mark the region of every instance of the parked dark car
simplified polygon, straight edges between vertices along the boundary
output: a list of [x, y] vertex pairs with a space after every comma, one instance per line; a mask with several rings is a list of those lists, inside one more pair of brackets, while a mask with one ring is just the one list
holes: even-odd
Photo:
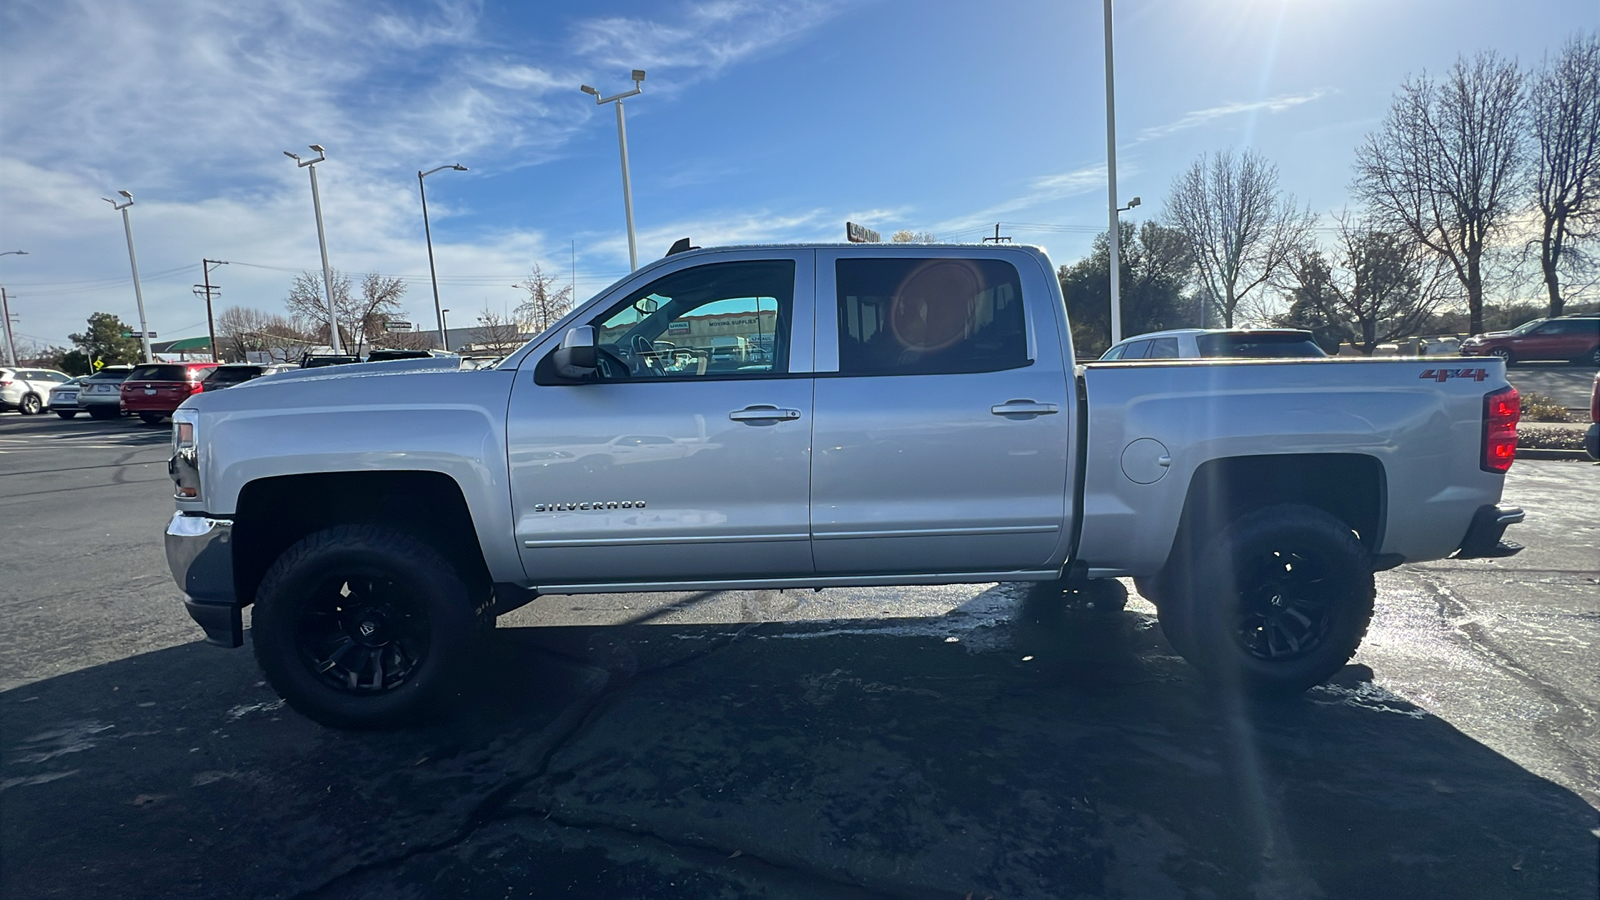
[[388, 349], [378, 349], [370, 352], [366, 359], [367, 362], [373, 362], [451, 356], [457, 356], [458, 354], [442, 351], [424, 350]]
[[98, 420], [115, 419], [127, 412], [122, 406], [120, 386], [133, 370], [131, 365], [120, 364], [105, 367], [80, 382], [78, 404], [92, 418]]
[[359, 356], [345, 355], [316, 355], [306, 354], [300, 361], [300, 368], [315, 368], [359, 363], [363, 360]]
[[147, 424], [156, 424], [172, 414], [183, 401], [204, 389], [203, 378], [218, 366], [217, 362], [162, 363], [142, 365], [135, 368], [121, 386], [121, 397], [124, 409], [139, 416]]
[[1600, 313], [1588, 313], [1549, 318], [1535, 319], [1509, 331], [1475, 335], [1462, 342], [1459, 350], [1462, 355], [1495, 356], [1504, 360], [1508, 366], [1518, 362], [1534, 360], [1569, 360], [1576, 363], [1600, 367]]
[[204, 377], [203, 384], [205, 390], [219, 390], [267, 375], [297, 369], [295, 365], [284, 363], [258, 364], [252, 363], [231, 363], [218, 366]]

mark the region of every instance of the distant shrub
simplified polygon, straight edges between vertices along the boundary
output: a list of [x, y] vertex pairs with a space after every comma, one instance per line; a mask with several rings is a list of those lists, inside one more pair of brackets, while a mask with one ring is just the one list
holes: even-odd
[[1521, 402], [1522, 418], [1532, 421], [1547, 422], [1571, 422], [1575, 420], [1560, 403], [1552, 398], [1534, 391], [1521, 393]]

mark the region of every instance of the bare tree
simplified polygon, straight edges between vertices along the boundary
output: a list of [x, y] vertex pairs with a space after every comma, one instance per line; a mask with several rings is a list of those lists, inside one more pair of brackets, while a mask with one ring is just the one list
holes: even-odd
[[543, 273], [541, 268], [536, 262], [529, 277], [513, 286], [522, 288], [528, 292], [528, 298], [516, 308], [514, 318], [515, 322], [536, 333], [541, 333], [551, 327], [573, 308], [572, 286], [556, 287], [559, 278]]
[[1324, 320], [1344, 324], [1354, 332], [1356, 349], [1369, 356], [1378, 344], [1418, 334], [1439, 307], [1453, 295], [1454, 280], [1444, 260], [1408, 235], [1385, 230], [1368, 219], [1358, 219], [1345, 214], [1339, 216], [1336, 246], [1329, 252], [1314, 250], [1303, 253], [1294, 266], [1291, 294], [1296, 308], [1313, 307]]
[[436, 349], [437, 335], [434, 331], [409, 330], [405, 331], [389, 331], [385, 329], [380, 333], [374, 332], [369, 341], [370, 346], [376, 349], [423, 350]]
[[1521, 74], [1514, 61], [1504, 60], [1490, 50], [1471, 58], [1459, 58], [1441, 83], [1421, 75], [1404, 83], [1380, 129], [1367, 137], [1358, 151], [1353, 191], [1395, 230], [1407, 233], [1447, 261], [1467, 294], [1470, 331], [1480, 334], [1483, 328], [1484, 257], [1501, 238], [1513, 213], [1524, 143], [1522, 124], [1525, 108]]
[[1190, 245], [1200, 291], [1210, 311], [1226, 327], [1233, 327], [1241, 303], [1267, 289], [1309, 242], [1315, 216], [1297, 208], [1293, 197], [1279, 191], [1277, 168], [1258, 153], [1248, 150], [1239, 154], [1229, 151], [1199, 158], [1173, 185], [1166, 206], [1166, 222], [1185, 236]]
[[937, 241], [936, 237], [930, 232], [920, 232], [909, 230], [901, 230], [894, 233], [891, 237], [891, 242], [902, 243], [933, 243]]
[[1531, 243], [1539, 247], [1541, 271], [1549, 299], [1549, 316], [1561, 316], [1564, 306], [1559, 275], [1585, 271], [1593, 264], [1583, 245], [1600, 235], [1600, 33], [1569, 40], [1553, 62], [1548, 60], [1531, 85], [1529, 108], [1535, 145], [1533, 171], [1535, 199], [1541, 219], [1539, 236]]
[[505, 356], [514, 351], [524, 343], [521, 327], [515, 318], [498, 313], [486, 307], [477, 318], [479, 325], [473, 331], [474, 342], [491, 354], [497, 356]]
[[287, 362], [297, 360], [318, 342], [316, 338], [297, 326], [289, 318], [246, 307], [231, 307], [222, 311], [215, 319], [220, 353], [230, 361], [244, 361], [250, 359], [250, 353], [262, 354], [267, 360]]
[[[349, 276], [335, 270], [331, 279], [334, 306], [342, 343], [356, 355], [360, 356], [370, 336], [383, 331], [385, 319], [400, 312], [400, 301], [407, 287], [401, 279], [374, 274], [364, 276], [359, 297], [352, 296]], [[297, 322], [327, 341], [328, 312], [320, 277], [310, 272], [303, 272], [295, 278], [285, 302], [290, 314]]]

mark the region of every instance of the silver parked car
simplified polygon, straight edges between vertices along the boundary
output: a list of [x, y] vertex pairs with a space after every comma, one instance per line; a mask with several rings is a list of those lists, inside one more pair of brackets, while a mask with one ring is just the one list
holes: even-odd
[[63, 419], [70, 419], [76, 416], [78, 412], [82, 411], [79, 402], [79, 385], [83, 380], [85, 376], [76, 376], [71, 378], [66, 382], [52, 388], [49, 393], [47, 403], [48, 411], [53, 412]]
[[10, 367], [0, 368], [0, 410], [16, 409], [24, 415], [33, 415], [43, 411], [51, 389], [70, 380], [70, 376], [53, 369]]
[[121, 384], [133, 370], [133, 365], [110, 365], [87, 377], [80, 383], [78, 401], [81, 408], [93, 418], [99, 420], [114, 419], [124, 414], [121, 398]]

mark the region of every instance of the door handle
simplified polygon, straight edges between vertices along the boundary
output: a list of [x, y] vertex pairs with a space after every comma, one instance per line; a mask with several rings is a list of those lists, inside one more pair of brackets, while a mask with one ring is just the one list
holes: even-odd
[[991, 406], [991, 414], [999, 416], [1032, 416], [1056, 414], [1059, 410], [1059, 405], [1052, 403], [1039, 403], [1029, 400], [1011, 400], [1004, 404]]
[[728, 417], [734, 421], [757, 423], [770, 423], [774, 422], [796, 420], [801, 417], [801, 413], [798, 409], [780, 408], [769, 405], [753, 405], [743, 409], [730, 412]]

